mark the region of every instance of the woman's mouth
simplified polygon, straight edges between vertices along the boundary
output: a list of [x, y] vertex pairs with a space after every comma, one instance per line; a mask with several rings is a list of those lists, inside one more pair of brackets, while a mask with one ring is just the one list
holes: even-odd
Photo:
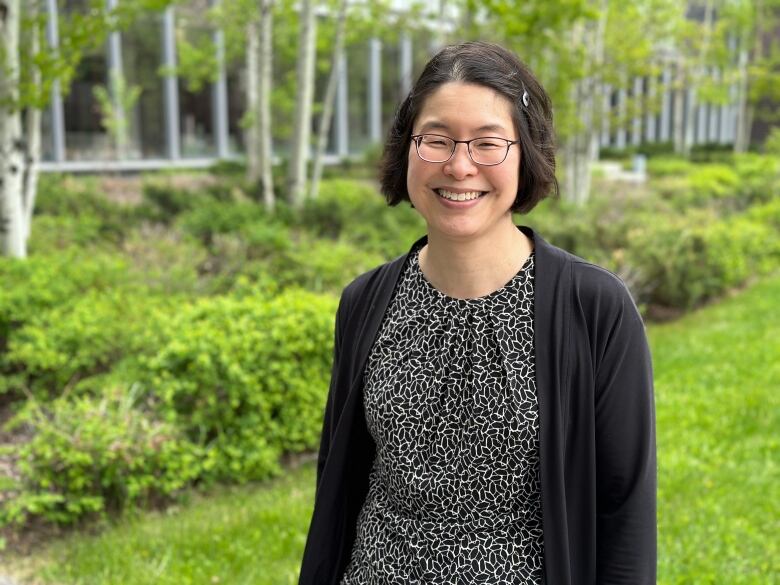
[[458, 193], [455, 193], [442, 188], [434, 190], [440, 197], [452, 201], [468, 201], [477, 199], [485, 195], [488, 191], [474, 191]]

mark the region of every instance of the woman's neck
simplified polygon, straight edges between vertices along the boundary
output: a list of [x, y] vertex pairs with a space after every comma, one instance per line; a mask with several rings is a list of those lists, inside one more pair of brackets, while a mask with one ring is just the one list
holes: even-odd
[[519, 272], [533, 249], [533, 242], [510, 221], [501, 228], [467, 242], [449, 240], [434, 233], [429, 233], [428, 242], [420, 251], [419, 260], [420, 268], [426, 278], [436, 289], [449, 296], [461, 299], [470, 299], [485, 296], [501, 288]]

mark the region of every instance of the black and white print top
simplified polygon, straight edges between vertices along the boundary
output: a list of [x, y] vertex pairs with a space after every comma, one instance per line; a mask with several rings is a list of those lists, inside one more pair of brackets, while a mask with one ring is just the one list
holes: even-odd
[[503, 288], [477, 299], [455, 299], [431, 286], [419, 267], [419, 248], [412, 251], [369, 356], [364, 374], [364, 406], [368, 429], [376, 444], [376, 456], [369, 479], [369, 490], [359, 516], [355, 544], [341, 585], [495, 584], [542, 584], [543, 545], [539, 471], [538, 410], [534, 373], [533, 330], [534, 252], [519, 271]]

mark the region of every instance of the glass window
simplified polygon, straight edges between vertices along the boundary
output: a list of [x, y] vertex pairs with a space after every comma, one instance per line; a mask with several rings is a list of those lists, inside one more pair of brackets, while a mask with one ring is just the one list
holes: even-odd
[[245, 152], [246, 148], [245, 142], [244, 129], [241, 124], [245, 112], [246, 102], [246, 88], [244, 76], [245, 60], [240, 60], [230, 66], [227, 72], [228, 127], [229, 137], [229, 150], [231, 154], [239, 154]]
[[128, 146], [127, 157], [134, 159], [166, 157], [166, 146], [163, 93], [163, 80], [159, 73], [162, 60], [162, 14], [145, 10], [143, 15], [122, 34], [122, 52], [124, 77], [128, 88], [137, 87], [142, 90], [133, 110], [128, 115]]
[[[181, 151], [183, 157], [208, 157], [216, 155], [216, 143], [214, 133], [212, 97], [212, 84], [207, 82], [197, 89], [190, 87], [186, 79], [180, 79], [178, 86], [179, 92]], [[194, 46], [201, 47], [213, 37], [213, 29], [207, 21], [207, 13], [210, 7], [208, 0], [190, 0], [187, 4], [176, 7], [176, 39], [183, 39]]]
[[370, 142], [368, 123], [368, 71], [369, 53], [368, 40], [356, 43], [347, 49], [348, 105], [349, 153], [360, 154], [369, 146]]
[[107, 61], [104, 53], [85, 56], [79, 65], [68, 93], [63, 102], [64, 112], [66, 155], [66, 160], [106, 160], [114, 157], [114, 143], [101, 123], [101, 108], [93, 91], [98, 87], [105, 87], [107, 76]]

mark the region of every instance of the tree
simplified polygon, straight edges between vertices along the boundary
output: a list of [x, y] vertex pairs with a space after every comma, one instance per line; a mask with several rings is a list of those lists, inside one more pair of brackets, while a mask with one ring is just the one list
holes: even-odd
[[[598, 157], [599, 131], [604, 117], [609, 117], [610, 127], [626, 128], [638, 114], [642, 97], [633, 93], [634, 79], [655, 73], [651, 57], [655, 47], [669, 34], [669, 25], [662, 20], [673, 14], [675, 0], [633, 0], [629, 2], [609, 2], [605, 0], [553, 0], [542, 3], [516, 3], [509, 0], [461, 0], [460, 7], [468, 16], [465, 28], [457, 28], [453, 36], [494, 40], [514, 49], [540, 79], [550, 94], [555, 110], [555, 123], [565, 177], [563, 197], [582, 205], [589, 197], [591, 164]], [[617, 117], [604, 107], [608, 92], [614, 89], [624, 96]]]
[[288, 198], [293, 207], [301, 207], [305, 196], [304, 190], [306, 186], [306, 167], [309, 155], [314, 87], [316, 33], [315, 0], [301, 0], [300, 9], [297, 72], [297, 83], [294, 131], [287, 179], [288, 193]]
[[0, 36], [2, 43], [0, 54], [2, 61], [0, 84], [0, 204], [0, 227], [2, 238], [2, 254], [20, 257], [26, 256], [26, 227], [23, 222], [27, 214], [26, 207], [29, 203], [23, 199], [24, 153], [24, 144], [22, 133], [21, 113], [18, 106], [19, 98], [19, 75], [20, 68], [19, 39], [22, 17], [20, 0], [0, 0]]
[[743, 0], [726, 3], [723, 10], [721, 36], [737, 33], [735, 45], [738, 53], [736, 62], [732, 61], [733, 77], [736, 81], [736, 138], [733, 149], [738, 152], [744, 152], [748, 149], [753, 120], [757, 118], [770, 122], [780, 122], [780, 115], [776, 106], [780, 98], [780, 44], [777, 40], [777, 32], [780, 28], [780, 0]]
[[247, 81], [247, 109], [249, 124], [247, 134], [247, 168], [249, 181], [262, 184], [264, 204], [269, 211], [273, 210], [275, 202], [272, 169], [272, 135], [271, 106], [273, 47], [273, 0], [258, 0], [259, 17], [250, 19], [248, 30], [246, 77]]
[[42, 50], [40, 41], [46, 21], [38, 0], [0, 0], [0, 117], [0, 254], [21, 258], [26, 257], [37, 186], [37, 170], [40, 157], [41, 131], [40, 112], [47, 105], [54, 80], [59, 81], [62, 92], [66, 93], [77, 68], [85, 53], [102, 46], [110, 32], [128, 26], [142, 11], [161, 10], [172, 0], [138, 0], [108, 9], [104, 0], [91, 0], [84, 11], [61, 16], [59, 23], [61, 44], [49, 51]]
[[321, 179], [324, 155], [330, 130], [334, 100], [343, 61], [345, 28], [348, 4], [347, 0], [339, 0], [339, 6], [333, 50], [331, 61], [331, 71], [323, 100], [317, 144], [313, 168], [310, 197], [315, 200], [318, 196], [319, 184]]
[[111, 79], [110, 90], [104, 86], [97, 86], [93, 89], [93, 93], [98, 103], [101, 115], [101, 122], [113, 140], [117, 159], [126, 158], [128, 141], [127, 135], [128, 125], [128, 112], [132, 111], [141, 93], [141, 87], [136, 85], [128, 86], [125, 78], [116, 70], [109, 73]]

